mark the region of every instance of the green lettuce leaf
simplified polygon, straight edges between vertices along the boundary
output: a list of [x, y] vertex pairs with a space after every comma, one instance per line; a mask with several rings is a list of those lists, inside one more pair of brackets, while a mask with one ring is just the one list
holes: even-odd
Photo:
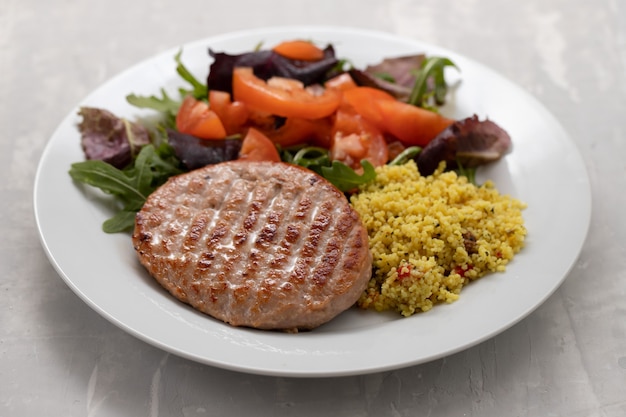
[[326, 166], [321, 167], [321, 171], [324, 178], [325, 178], [343, 192], [347, 192], [353, 190], [359, 186], [375, 179], [376, 173], [373, 165], [366, 160], [360, 161], [364, 171], [361, 176], [348, 166], [338, 161], [334, 160], [330, 167]]
[[181, 173], [180, 164], [176, 159], [168, 145], [164, 143], [159, 148], [151, 144], [143, 147], [134, 161], [130, 166], [122, 170], [100, 160], [89, 160], [72, 164], [69, 173], [74, 180], [100, 189], [105, 193], [115, 196], [121, 204], [121, 210], [103, 224], [103, 230], [108, 233], [114, 233], [129, 230], [134, 226], [134, 213], [140, 210], [149, 195], [167, 180], [171, 176]]

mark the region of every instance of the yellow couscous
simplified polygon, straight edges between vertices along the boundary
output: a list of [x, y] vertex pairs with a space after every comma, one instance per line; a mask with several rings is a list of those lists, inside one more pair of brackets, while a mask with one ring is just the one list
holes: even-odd
[[364, 186], [351, 197], [351, 203], [359, 213], [368, 231], [373, 259], [373, 274], [367, 289], [358, 302], [361, 308], [373, 308], [379, 311], [396, 310], [406, 317], [420, 311], [428, 311], [438, 302], [452, 302], [457, 300], [463, 286], [489, 272], [504, 271], [507, 264], [523, 246], [526, 233], [522, 213], [525, 205], [517, 199], [499, 194], [490, 180], [481, 186], [476, 186], [454, 172], [444, 172], [443, 165], [432, 175], [425, 177], [420, 176], [416, 164], [411, 161], [401, 166], [386, 166], [378, 168], [376, 180]]

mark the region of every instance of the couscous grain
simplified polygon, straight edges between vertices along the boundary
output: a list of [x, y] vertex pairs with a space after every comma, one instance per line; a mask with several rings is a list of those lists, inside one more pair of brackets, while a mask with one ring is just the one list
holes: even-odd
[[373, 308], [379, 311], [396, 310], [406, 317], [420, 311], [429, 311], [435, 303], [456, 301], [464, 285], [490, 272], [504, 271], [507, 264], [523, 246], [526, 233], [522, 213], [525, 206], [521, 201], [499, 193], [490, 180], [481, 186], [472, 185], [465, 176], [458, 176], [454, 171], [444, 172], [443, 164], [432, 176], [420, 176], [416, 164], [411, 161], [401, 166], [386, 166], [378, 168], [376, 180], [364, 186], [351, 197], [351, 204], [359, 212], [368, 231], [373, 259], [373, 274], [367, 289], [358, 302], [361, 308]]

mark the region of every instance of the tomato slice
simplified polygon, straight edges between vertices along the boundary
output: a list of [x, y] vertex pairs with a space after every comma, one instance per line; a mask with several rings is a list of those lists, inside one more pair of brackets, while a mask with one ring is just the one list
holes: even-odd
[[208, 104], [202, 101], [197, 100], [191, 96], [187, 96], [183, 101], [176, 116], [176, 127], [181, 133], [185, 133], [203, 139], [223, 139], [226, 135], [226, 131], [222, 123], [217, 115], [214, 111], [210, 110]]
[[324, 51], [309, 41], [303, 40], [292, 40], [288, 41], [283, 41], [272, 48], [274, 52], [284, 57], [295, 60], [314, 61], [320, 60], [324, 58]]
[[227, 135], [232, 135], [242, 133], [244, 129], [244, 125], [249, 118], [250, 112], [246, 105], [243, 103], [231, 100], [231, 95], [227, 92], [214, 90], [210, 90], [208, 95], [209, 101], [209, 109], [215, 112], [223, 124]]
[[359, 114], [381, 131], [386, 131], [387, 125], [379, 108], [378, 101], [397, 101], [394, 97], [388, 93], [382, 90], [376, 88], [364, 86], [348, 89], [343, 92], [343, 100], [351, 106]]
[[455, 121], [445, 117], [440, 114], [406, 103], [394, 100], [378, 100], [377, 103], [384, 122], [384, 130], [394, 136], [406, 146], [425, 146], [442, 131]]
[[340, 74], [335, 76], [324, 83], [325, 88], [334, 88], [343, 91], [358, 87], [358, 86], [350, 74], [346, 72]]
[[252, 161], [267, 161], [278, 162], [281, 160], [278, 152], [273, 142], [257, 129], [253, 128], [249, 128], [243, 140], [239, 155], [239, 160]]
[[317, 91], [311, 88], [306, 88], [298, 81], [290, 79], [275, 77], [266, 82], [254, 75], [252, 68], [246, 67], [238, 67], [233, 70], [233, 97], [235, 101], [241, 101], [252, 108], [283, 117], [298, 117], [308, 119], [319, 119], [330, 115], [335, 112], [341, 101], [341, 92], [334, 89], [321, 89]]
[[351, 108], [343, 105], [336, 113], [333, 128], [332, 144], [330, 150], [332, 159], [338, 160], [355, 169], [361, 168], [360, 161], [364, 159], [368, 160], [373, 166], [380, 166], [388, 163], [388, 149], [387, 144], [383, 135], [379, 130]]
[[323, 147], [329, 147], [331, 142], [331, 133], [332, 123], [330, 117], [319, 119], [308, 119], [293, 117], [286, 118], [283, 125], [276, 129], [260, 129], [274, 143], [284, 147], [305, 144], [310, 144]]

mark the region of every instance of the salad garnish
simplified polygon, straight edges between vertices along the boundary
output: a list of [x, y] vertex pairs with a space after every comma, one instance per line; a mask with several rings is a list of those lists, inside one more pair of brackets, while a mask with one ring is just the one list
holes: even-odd
[[437, 110], [437, 106], [444, 104], [448, 89], [444, 74], [444, 68], [448, 66], [459, 69], [450, 59], [443, 57], [439, 57], [435, 56], [424, 59], [419, 70], [416, 74], [415, 84], [408, 99], [408, 103], [435, 111]]
[[187, 85], [178, 88], [178, 98], [162, 88], [157, 95], [144, 96], [131, 93], [125, 99], [138, 108], [154, 110], [160, 115], [158, 122], [132, 121], [117, 117], [104, 109], [82, 107], [78, 113], [84, 118], [79, 126], [86, 160], [72, 165], [70, 174], [74, 180], [99, 188], [119, 201], [119, 212], [103, 224], [104, 231], [111, 233], [129, 230], [133, 227], [134, 213], [141, 208], [147, 196], [172, 176], [207, 165], [235, 159], [283, 161], [303, 166], [324, 177], [345, 193], [350, 193], [376, 178], [376, 167], [387, 164], [401, 164], [414, 159], [423, 175], [444, 160], [450, 169], [458, 169], [470, 176], [475, 165], [497, 159], [510, 148], [510, 140], [506, 132], [488, 120], [482, 122], [475, 116], [462, 120], [454, 120], [439, 114], [438, 109], [444, 103], [448, 91], [444, 75], [445, 67], [459, 68], [448, 58], [421, 54], [385, 59], [380, 64], [358, 69], [348, 59], [336, 57], [333, 45], [319, 47], [310, 41], [293, 40], [283, 42], [271, 48], [258, 47], [248, 52], [235, 55], [208, 49], [212, 61], [205, 83], [195, 77], [182, 61], [182, 48], [174, 55], [175, 71]]
[[157, 147], [153, 144], [145, 145], [131, 164], [122, 170], [108, 163], [100, 160], [89, 160], [72, 164], [69, 173], [74, 180], [100, 189], [104, 192], [117, 198], [122, 204], [121, 208], [114, 216], [103, 223], [103, 230], [107, 233], [116, 233], [131, 229], [134, 224], [136, 212], [140, 210], [149, 195], [166, 181], [169, 177], [183, 172], [179, 166], [179, 162], [171, 151], [171, 147], [165, 143]]

